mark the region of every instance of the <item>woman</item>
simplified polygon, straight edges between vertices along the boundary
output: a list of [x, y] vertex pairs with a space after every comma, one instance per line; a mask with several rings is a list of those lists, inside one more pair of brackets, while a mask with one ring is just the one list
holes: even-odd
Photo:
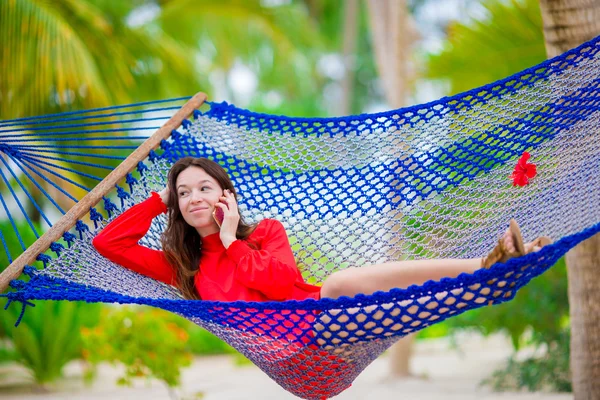
[[[445, 277], [455, 277], [464, 272], [469, 273], [539, 249], [551, 241], [543, 236], [524, 246], [518, 226], [513, 220], [497, 246], [487, 257], [472, 259], [450, 259], [392, 262], [360, 268], [350, 268], [333, 273], [319, 286], [307, 284], [298, 269], [283, 225], [276, 219], [265, 219], [254, 225], [247, 224], [239, 214], [235, 189], [225, 170], [218, 164], [206, 158], [185, 157], [176, 162], [170, 170], [166, 188], [159, 193], [153, 192], [148, 199], [130, 208], [105, 227], [93, 240], [93, 244], [100, 254], [112, 261], [137, 272], [179, 288], [185, 298], [224, 301], [265, 301], [350, 296], [406, 287]], [[162, 252], [139, 245], [138, 241], [147, 233], [153, 218], [168, 211], [168, 226], [162, 236]], [[214, 215], [219, 209], [224, 216], [220, 227]]]

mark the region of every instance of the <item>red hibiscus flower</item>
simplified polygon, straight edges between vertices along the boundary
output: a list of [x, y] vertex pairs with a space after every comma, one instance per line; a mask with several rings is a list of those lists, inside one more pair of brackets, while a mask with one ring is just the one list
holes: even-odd
[[536, 165], [526, 162], [530, 159], [530, 155], [528, 152], [524, 152], [514, 169], [511, 178], [513, 181], [513, 186], [525, 186], [529, 183], [529, 179], [534, 178], [537, 172], [536, 169]]

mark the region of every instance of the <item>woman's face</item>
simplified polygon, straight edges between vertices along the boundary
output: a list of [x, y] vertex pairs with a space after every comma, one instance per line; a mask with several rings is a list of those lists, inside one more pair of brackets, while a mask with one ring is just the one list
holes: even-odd
[[180, 210], [185, 221], [194, 228], [219, 228], [212, 216], [215, 207], [214, 206], [223, 194], [223, 190], [214, 178], [207, 174], [202, 168], [195, 166], [190, 166], [181, 172], [176, 179], [176, 193]]

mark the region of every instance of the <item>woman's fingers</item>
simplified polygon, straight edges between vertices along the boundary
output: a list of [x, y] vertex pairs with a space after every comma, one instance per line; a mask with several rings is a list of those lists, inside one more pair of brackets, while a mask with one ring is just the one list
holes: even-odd
[[224, 191], [224, 196], [221, 197], [227, 202], [228, 207], [232, 210], [237, 210], [237, 203], [233, 193], [226, 189]]
[[230, 204], [228, 199], [224, 196], [223, 195], [215, 205], [218, 206], [222, 207], [225, 211], [228, 211], [230, 208]]
[[227, 190], [225, 190], [224, 195], [220, 197], [220, 201], [214, 205], [223, 209], [224, 213], [227, 215], [235, 215], [239, 213], [236, 200], [233, 194]]

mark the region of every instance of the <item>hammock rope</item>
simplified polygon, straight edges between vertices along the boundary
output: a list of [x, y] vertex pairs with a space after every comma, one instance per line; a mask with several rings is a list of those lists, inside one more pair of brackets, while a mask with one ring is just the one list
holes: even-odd
[[[555, 264], [568, 250], [600, 231], [600, 145], [595, 138], [600, 132], [600, 37], [573, 50], [499, 82], [427, 104], [380, 113], [333, 118], [294, 118], [256, 113], [224, 103], [204, 102], [204, 96], [194, 96], [151, 137], [127, 136], [127, 132], [157, 123], [147, 102], [132, 116], [113, 112], [126, 106], [102, 109], [115, 128], [81, 112], [49, 115], [47, 131], [37, 128], [44, 117], [0, 122], [1, 177], [9, 190], [0, 192], [0, 201], [9, 221], [0, 237], [11, 266], [0, 277], [13, 288], [1, 296], [22, 304], [22, 314], [32, 300], [62, 300], [151, 305], [182, 315], [227, 341], [291, 393], [308, 400], [332, 397], [349, 387], [359, 373], [400, 337], [474, 308], [510, 301], [520, 288]], [[466, 258], [486, 256], [513, 217], [519, 221], [526, 239], [549, 234], [556, 242], [536, 252], [487, 269], [404, 288], [348, 298], [276, 302], [240, 302], [188, 301], [174, 288], [122, 268], [99, 256], [91, 244], [96, 233], [123, 211], [164, 187], [169, 167], [182, 156], [207, 157], [220, 163], [228, 172], [239, 194], [240, 211], [249, 222], [275, 217], [284, 224], [300, 269], [308, 283], [318, 283], [335, 270], [405, 259]], [[539, 174], [525, 187], [514, 187], [509, 177], [522, 152], [530, 152]], [[30, 229], [40, 237], [24, 206], [25, 199], [30, 199], [50, 229], [33, 245], [27, 247], [17, 228]], [[168, 221], [160, 214], [140, 244], [160, 250], [160, 236]], [[13, 261], [5, 240], [14, 231], [25, 254]], [[42, 209], [28, 193], [34, 187], [53, 205]], [[120, 161], [126, 159], [104, 179], [92, 171]], [[116, 158], [80, 157], [77, 147], [98, 156], [108, 152]], [[82, 146], [69, 129], [93, 136]], [[64, 215], [53, 226], [48, 211]], [[47, 186], [30, 182], [45, 173]], [[76, 204], [70, 208], [59, 204], [58, 196]], [[140, 145], [129, 145], [133, 140], [147, 139]], [[23, 266], [25, 279], [16, 279]], [[53, 155], [42, 158], [41, 149]], [[103, 211], [95, 205], [102, 199]]]

